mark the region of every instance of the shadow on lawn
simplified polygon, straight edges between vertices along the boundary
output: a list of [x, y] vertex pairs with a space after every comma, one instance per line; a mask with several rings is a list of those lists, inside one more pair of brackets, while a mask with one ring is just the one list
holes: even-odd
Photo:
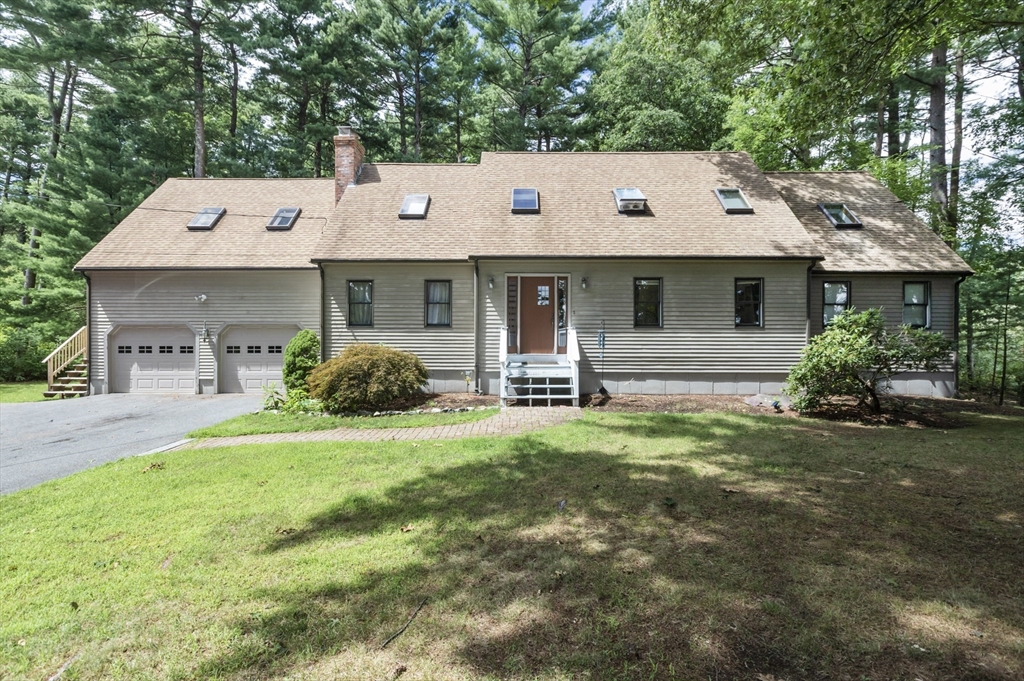
[[[369, 652], [400, 625], [423, 597], [431, 599], [411, 629], [391, 646], [416, 641], [472, 676], [523, 677], [590, 674], [603, 678], [787, 678], [926, 678], [1003, 679], [1023, 670], [1003, 666], [1020, 651], [1022, 593], [1019, 578], [1020, 536], [986, 521], [993, 509], [972, 480], [957, 479], [957, 497], [943, 460], [934, 469], [902, 468], [895, 477], [914, 480], [911, 486], [895, 484], [884, 467], [871, 476], [853, 474], [829, 457], [864, 466], [876, 433], [811, 422], [796, 432], [787, 421], [649, 414], [595, 419], [568, 427], [600, 439], [601, 445], [581, 452], [558, 447], [544, 434], [495, 441], [493, 455], [393, 485], [379, 498], [351, 494], [313, 517], [298, 532], [274, 540], [268, 552], [291, 551], [311, 542], [348, 543], [387, 533], [413, 538], [417, 556], [398, 570], [367, 570], [355, 582], [299, 586], [258, 595], [278, 604], [268, 613], [236, 623], [245, 641], [226, 656], [201, 664], [196, 676], [280, 672], [364, 644]], [[690, 438], [698, 447], [683, 456], [636, 452], [670, 437]], [[837, 454], [821, 452], [823, 436], [866, 437]], [[981, 619], [995, 624], [1001, 631], [971, 632]], [[414, 535], [399, 534], [398, 527], [412, 524]]]

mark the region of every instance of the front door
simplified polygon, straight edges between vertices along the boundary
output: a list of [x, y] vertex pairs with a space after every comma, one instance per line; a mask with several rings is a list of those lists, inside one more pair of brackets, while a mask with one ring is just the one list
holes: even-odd
[[555, 350], [555, 320], [556, 300], [555, 277], [522, 277], [520, 287], [520, 354], [553, 354]]

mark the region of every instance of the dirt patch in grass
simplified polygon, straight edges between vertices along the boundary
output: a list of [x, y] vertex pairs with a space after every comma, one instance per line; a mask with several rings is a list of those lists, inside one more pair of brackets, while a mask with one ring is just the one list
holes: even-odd
[[746, 403], [744, 396], [726, 395], [653, 395], [613, 394], [607, 395], [594, 394], [582, 396], [580, 405], [596, 412], [642, 413], [703, 413], [722, 412], [756, 414], [774, 414], [791, 417], [797, 415], [791, 411], [778, 412], [770, 408], [752, 406]]
[[479, 395], [471, 393], [424, 393], [409, 399], [398, 402], [390, 406], [387, 410], [408, 410], [420, 408], [453, 408], [488, 406], [497, 406], [499, 402], [499, 397], [491, 395]]

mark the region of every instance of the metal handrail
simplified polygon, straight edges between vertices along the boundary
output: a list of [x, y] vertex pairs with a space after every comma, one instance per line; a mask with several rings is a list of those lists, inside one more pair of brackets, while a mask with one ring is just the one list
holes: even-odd
[[65, 341], [46, 357], [42, 362], [47, 365], [47, 375], [48, 389], [52, 389], [54, 384], [54, 377], [81, 356], [86, 359], [88, 333], [87, 326], [83, 327]]

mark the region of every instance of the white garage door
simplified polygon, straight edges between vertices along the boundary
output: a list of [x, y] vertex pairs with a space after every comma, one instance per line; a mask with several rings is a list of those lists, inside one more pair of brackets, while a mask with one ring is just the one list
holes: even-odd
[[259, 327], [237, 326], [228, 329], [220, 338], [220, 392], [233, 393], [244, 392], [261, 393], [264, 387], [273, 383], [283, 391], [282, 373], [284, 348], [299, 331], [298, 327]]
[[110, 336], [109, 347], [112, 392], [125, 392], [194, 393], [196, 384], [195, 365], [195, 334], [186, 327], [123, 327]]

